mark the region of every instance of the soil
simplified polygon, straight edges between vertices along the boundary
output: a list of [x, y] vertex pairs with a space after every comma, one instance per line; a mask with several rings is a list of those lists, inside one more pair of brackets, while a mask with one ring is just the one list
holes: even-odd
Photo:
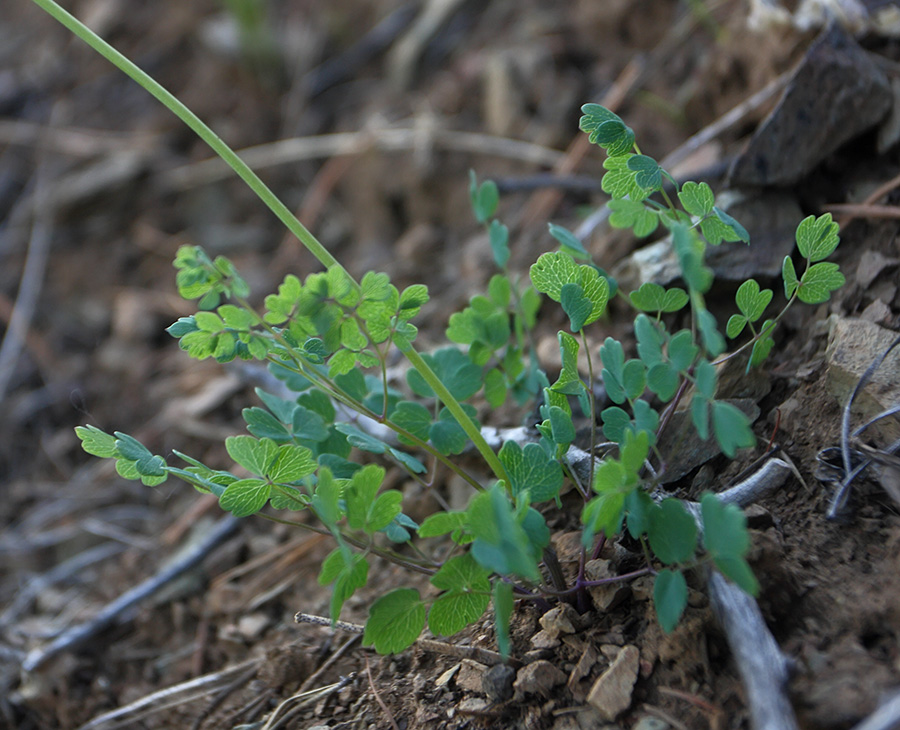
[[[683, 622], [668, 636], [657, 625], [644, 583], [631, 584], [604, 613], [593, 609], [559, 640], [536, 647], [540, 611], [519, 605], [513, 622], [513, 658], [546, 669], [534, 683], [505, 700], [502, 672], [483, 685], [481, 663], [421, 647], [387, 658], [361, 647], [355, 635], [293, 622], [295, 612], [327, 615], [330, 595], [315, 579], [329, 540], [257, 519], [244, 520], [179, 579], [116, 616], [101, 633], [24, 673], [21, 662], [159, 571], [223, 523], [216, 503], [173, 481], [153, 490], [119, 478], [109, 466], [82, 453], [73, 429], [84, 422], [133, 434], [157, 454], [179, 450], [225, 468], [223, 437], [243, 432], [241, 409], [255, 403], [252, 385], [233, 367], [189, 360], [163, 329], [193, 308], [177, 296], [171, 262], [179, 245], [193, 242], [234, 259], [260, 300], [289, 272], [304, 274], [318, 265], [240, 182], [228, 176], [202, 177], [209, 151], [156, 102], [30, 3], [6, 3], [0, 12], [0, 319], [18, 355], [0, 362], [0, 475], [0, 728], [216, 727], [521, 728], [750, 728], [745, 691], [697, 575]], [[236, 149], [339, 131], [357, 135], [352, 155], [325, 148], [305, 157], [274, 150], [262, 169], [266, 181], [354, 274], [385, 269], [399, 287], [426, 282], [433, 298], [417, 320], [424, 348], [441, 343], [447, 318], [484, 287], [492, 269], [490, 251], [468, 203], [468, 169], [505, 187], [499, 216], [512, 228], [513, 268], [522, 271], [551, 245], [546, 220], [574, 228], [605, 201], [595, 188], [577, 187], [554, 194], [522, 187], [578, 140], [579, 106], [621, 92], [618, 112], [634, 128], [644, 153], [660, 158], [796, 64], [817, 35], [787, 27], [749, 31], [745, 3], [642, 0], [421, 3], [447, 12], [433, 33], [413, 42], [420, 4], [383, 0], [271, 0], [259, 42], [242, 45], [234, 17], [214, 0], [160, 4], [82, 0], [70, 9], [168, 87]], [[826, 306], [794, 308], [780, 332], [757, 400], [759, 441], [774, 440], [798, 474], [749, 511], [761, 612], [793, 667], [789, 693], [801, 728], [852, 728], [900, 684], [900, 519], [897, 505], [876, 480], [858, 482], [842, 520], [825, 520], [832, 486], [816, 480], [816, 454], [839, 443], [842, 400], [831, 393], [826, 354], [829, 318], [863, 317], [891, 330], [898, 322], [896, 218], [861, 217], [844, 225], [837, 259], [848, 283]], [[864, 197], [900, 171], [896, 147], [878, 154], [873, 131], [848, 142], [780, 196], [796, 199], [804, 215]], [[604, 721], [586, 700], [592, 685], [627, 645], [640, 649], [639, 671], [627, 709]], [[685, 168], [714, 177], [740, 150], [771, 102], [705, 146]], [[762, 450], [729, 463], [720, 457], [669, 486], [679, 497], [722, 488]], [[342, 618], [362, 624], [372, 597], [395, 585], [428, 589], [424, 579], [379, 563], [374, 586], [349, 600]], [[609, 269], [642, 243], [600, 226], [586, 242], [599, 266]], [[577, 502], [550, 523], [563, 568], [570, 568]], [[562, 316], [546, 309], [538, 330], [546, 368], [558, 367], [555, 340]], [[435, 504], [397, 471], [388, 480], [406, 493], [409, 514], [421, 519]], [[489, 617], [448, 644], [496, 649]], [[859, 42], [888, 63], [900, 61], [897, 42], [871, 33]], [[595, 147], [570, 169], [588, 181], [599, 181], [603, 156]], [[516, 426], [528, 415], [508, 408], [482, 414], [492, 426]], [[628, 317], [612, 317], [593, 336], [629, 339]], [[734, 301], [730, 283], [709, 299], [722, 323]], [[543, 161], [507, 153], [509, 139], [528, 141]], [[197, 678], [206, 683], [168, 698], [156, 693]], [[441, 475], [436, 487], [450, 497], [458, 485]], [[26, 315], [24, 336], [14, 334], [13, 312]], [[386, 128], [410, 129], [388, 146]], [[464, 146], [450, 132], [480, 133]], [[386, 18], [381, 42], [367, 34]]]

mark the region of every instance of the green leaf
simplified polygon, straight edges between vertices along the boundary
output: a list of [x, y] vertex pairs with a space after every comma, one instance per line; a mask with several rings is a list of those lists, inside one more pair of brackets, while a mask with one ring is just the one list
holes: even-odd
[[707, 551], [714, 557], [740, 557], [746, 554], [750, 546], [750, 540], [746, 525], [746, 518], [742, 511], [735, 505], [722, 503], [715, 494], [707, 492], [701, 498], [701, 514], [703, 526], [703, 540]]
[[495, 409], [503, 405], [507, 397], [508, 391], [503, 373], [496, 368], [492, 368], [485, 376], [484, 391], [484, 396], [490, 406]]
[[428, 616], [429, 629], [436, 635], [449, 636], [458, 632], [481, 617], [489, 604], [491, 588], [488, 571], [479, 566], [468, 553], [449, 559], [431, 579], [432, 584], [444, 591], [434, 602]]
[[756, 438], [752, 431], [748, 417], [739, 409], [730, 403], [715, 400], [712, 405], [713, 429], [717, 440], [724, 454], [730, 458], [734, 457], [738, 448], [753, 447], [756, 443]]
[[601, 189], [615, 199], [629, 198], [634, 201], [641, 201], [647, 198], [652, 191], [639, 185], [636, 180], [637, 173], [628, 168], [628, 160], [634, 155], [624, 155], [622, 156], [609, 157], [604, 161], [603, 166], [607, 171], [601, 181]]
[[625, 494], [621, 492], [610, 492], [612, 493], [601, 494], [591, 500], [586, 504], [582, 514], [582, 521], [586, 529], [582, 538], [585, 545], [590, 543], [594, 535], [602, 531], [607, 538], [611, 538], [620, 532], [624, 515], [624, 508]]
[[829, 262], [823, 262], [814, 264], [806, 270], [801, 278], [799, 288], [797, 293], [800, 300], [808, 304], [819, 304], [829, 300], [831, 291], [837, 290], [845, 284], [845, 277], [840, 273], [838, 264]]
[[387, 490], [378, 496], [374, 503], [369, 509], [364, 530], [369, 534], [373, 534], [378, 531], [383, 530], [389, 525], [401, 514], [403, 497], [402, 493], [396, 490]]
[[496, 640], [499, 652], [503, 658], [508, 658], [510, 654], [510, 623], [514, 605], [512, 584], [505, 581], [498, 579], [493, 581], [493, 600], [495, 619]]
[[571, 442], [575, 440], [576, 433], [574, 425], [570, 414], [563, 409], [557, 406], [550, 406], [548, 410], [548, 417], [550, 424], [553, 440], [556, 445], [563, 446], [568, 446]]
[[82, 444], [82, 449], [87, 453], [102, 458], [109, 458], [118, 456], [118, 449], [116, 443], [116, 438], [91, 425], [79, 426], [75, 428], [76, 433]]
[[738, 337], [745, 327], [748, 321], [744, 315], [734, 314], [729, 319], [726, 325], [726, 335], [731, 339]]
[[705, 182], [699, 183], [689, 181], [684, 183], [678, 195], [680, 201], [685, 210], [691, 215], [702, 218], [712, 212], [715, 200], [714, 195], [709, 185]]
[[624, 154], [630, 151], [634, 145], [634, 132], [623, 123], [620, 117], [598, 104], [584, 104], [581, 109], [583, 114], [579, 122], [579, 128], [589, 134], [589, 141], [593, 144], [597, 144], [606, 149], [607, 153], [612, 156]]
[[792, 259], [787, 255], [783, 262], [782, 269], [782, 273], [784, 284], [786, 298], [790, 299], [793, 296], [799, 285], [799, 280], [797, 277], [795, 268]]
[[576, 259], [586, 260], [590, 258], [590, 254], [584, 247], [581, 241], [572, 233], [567, 229], [561, 226], [551, 223], [548, 224], [550, 234], [560, 245], [562, 251], [570, 255]]
[[656, 509], [652, 510], [649, 516], [648, 536], [651, 549], [662, 562], [668, 565], [686, 562], [693, 557], [697, 542], [697, 527], [693, 517], [685, 509], [680, 500], [669, 498], [662, 501]]
[[753, 279], [749, 279], [742, 284], [737, 291], [735, 299], [739, 309], [749, 322], [754, 322], [761, 318], [761, 317], [772, 298], [773, 292], [768, 289], [760, 291], [758, 283]]
[[658, 395], [663, 402], [669, 402], [677, 391], [680, 383], [679, 373], [669, 362], [661, 362], [654, 365], [649, 371], [647, 375], [647, 383], [651, 391]]
[[345, 481], [334, 478], [330, 469], [324, 466], [319, 469], [318, 480], [311, 504], [318, 518], [330, 529], [334, 530], [337, 522], [341, 517], [342, 512], [339, 503], [342, 498]]
[[497, 455], [510, 477], [510, 488], [514, 496], [526, 489], [530, 491], [532, 502], [536, 503], [556, 498], [564, 480], [561, 465], [554, 459], [550, 458], [539, 444], [531, 443], [522, 448], [514, 441], [506, 441]]
[[[469, 398], [482, 387], [482, 375], [481, 368], [470, 361], [466, 355], [455, 347], [447, 347], [422, 356], [445, 386], [457, 400], [461, 401]], [[412, 369], [407, 372], [407, 381], [413, 392], [422, 397], [434, 397], [433, 391], [418, 371]]]
[[496, 220], [492, 220], [488, 229], [489, 237], [489, 241], [496, 265], [501, 269], [505, 269], [510, 257], [510, 252], [508, 244], [509, 236], [509, 232], [508, 227]]
[[686, 372], [693, 363], [700, 349], [693, 342], [693, 334], [688, 330], [681, 330], [671, 337], [668, 346], [668, 358], [672, 366], [679, 372]]
[[645, 314], [639, 314], [634, 320], [634, 328], [637, 341], [637, 349], [639, 357], [648, 368], [663, 360], [662, 348], [664, 337], [657, 327]]
[[652, 282], [646, 282], [637, 290], [630, 293], [629, 298], [633, 306], [640, 310], [647, 312], [676, 312], [685, 306], [689, 300], [688, 294], [683, 289], [677, 288], [666, 290], [661, 286]]
[[661, 170], [656, 160], [648, 156], [640, 154], [636, 154], [629, 157], [626, 164], [628, 169], [635, 172], [635, 180], [636, 184], [643, 188], [651, 190], [658, 190], [661, 188], [662, 178]]
[[237, 517], [244, 517], [254, 514], [263, 508], [268, 500], [271, 493], [271, 485], [264, 480], [258, 479], [243, 479], [234, 482], [227, 486], [219, 501], [222, 508]]
[[654, 583], [653, 601], [658, 620], [665, 633], [671, 633], [677, 625], [687, 605], [688, 591], [686, 582], [681, 572], [664, 569], [657, 574]]
[[656, 211], [649, 208], [642, 202], [625, 198], [611, 200], [606, 204], [610, 211], [609, 222], [612, 227], [623, 229], [632, 229], [634, 235], [640, 238], [648, 236], [657, 229], [659, 222], [659, 215]]
[[564, 385], [570, 383], [577, 383], [579, 389], [583, 389], [581, 385], [581, 380], [578, 371], [578, 354], [580, 349], [580, 345], [576, 339], [570, 334], [559, 330], [558, 335], [562, 368], [556, 385]]
[[435, 537], [460, 530], [466, 525], [466, 512], [447, 511], [449, 512], [438, 512], [431, 515], [423, 521], [418, 530], [419, 536], [423, 538], [431, 537]]
[[616, 340], [611, 337], [607, 337], [600, 349], [600, 355], [603, 366], [601, 375], [607, 394], [614, 403], [621, 404], [626, 401], [624, 386], [624, 351], [622, 345]]
[[729, 556], [714, 559], [714, 563], [721, 573], [738, 585], [743, 591], [752, 596], [757, 596], [759, 592], [759, 584], [746, 560], [740, 557]]
[[704, 441], [708, 439], [709, 433], [709, 399], [699, 393], [695, 393], [691, 403], [691, 411], [692, 419], [698, 434]]
[[538, 259], [530, 268], [530, 275], [532, 283], [538, 291], [545, 294], [558, 303], [562, 295], [562, 288], [569, 283], [578, 283], [578, 266], [570, 255], [561, 251], [544, 253]]
[[771, 351], [775, 343], [771, 336], [771, 332], [774, 330], [775, 320], [766, 320], [761, 328], [759, 338], [754, 344], [748, 364], [748, 371], [750, 367], [756, 367], [764, 361]]
[[616, 406], [605, 408], [601, 413], [603, 435], [610, 441], [621, 443], [624, 439], [625, 429], [631, 426], [631, 419], [627, 412]]
[[672, 226], [672, 243], [681, 268], [683, 277], [689, 288], [700, 293], [706, 292], [712, 284], [713, 274], [711, 270], [704, 265], [705, 244], [696, 234], [693, 229], [689, 229], [686, 225], [680, 223]]
[[278, 445], [270, 439], [257, 439], [251, 436], [228, 437], [225, 442], [226, 450], [231, 458], [250, 472], [259, 476], [266, 475], [278, 453]]
[[626, 522], [629, 533], [634, 539], [638, 539], [642, 535], [647, 532], [649, 524], [649, 517], [650, 513], [656, 506], [652, 499], [644, 490], [636, 489], [629, 492], [626, 496], [625, 500]]
[[482, 567], [506, 576], [516, 575], [534, 581], [540, 580], [540, 573], [528, 534], [517, 520], [504, 490], [497, 483], [490, 490], [476, 495], [470, 502], [467, 513], [469, 527], [475, 539], [471, 549], [472, 556]]
[[390, 298], [392, 293], [389, 276], [386, 273], [369, 271], [363, 277], [360, 283], [361, 293], [363, 301], [384, 301]]
[[335, 429], [346, 436], [351, 446], [371, 453], [380, 454], [385, 453], [388, 447], [384, 442], [362, 431], [351, 424], [342, 422], [335, 424]]
[[269, 468], [267, 475], [274, 482], [290, 483], [298, 481], [311, 474], [316, 470], [317, 465], [310, 450], [302, 446], [290, 444], [285, 444], [279, 447], [276, 458]]
[[638, 475], [644, 464], [649, 452], [650, 436], [646, 431], [636, 432], [626, 432], [620, 451], [620, 462], [626, 474], [631, 476], [626, 479], [626, 483], [636, 483]]
[[417, 315], [422, 306], [429, 301], [428, 289], [426, 285], [420, 284], [415, 284], [406, 288], [400, 296], [398, 316], [403, 319], [409, 319]]
[[[362, 529], [366, 524], [369, 518], [369, 514], [375, 502], [377, 493], [384, 479], [385, 471], [382, 467], [375, 465], [366, 465], [353, 474], [348, 485], [344, 488], [343, 492], [346, 503], [347, 524], [353, 529]], [[392, 516], [387, 522], [391, 522]]]
[[446, 409], [442, 409], [442, 415], [446, 416], [431, 425], [429, 431], [429, 438], [436, 449], [444, 455], [459, 454], [464, 450], [468, 442], [468, 437], [459, 424]]
[[716, 217], [728, 230], [728, 234], [724, 236], [724, 240], [731, 241], [741, 241], [744, 243], [749, 243], [750, 239], [747, 231], [738, 221], [724, 211], [714, 206], [712, 211]]
[[708, 360], [701, 360], [697, 365], [694, 373], [697, 390], [707, 399], [712, 399], [715, 393], [716, 387], [717, 376], [715, 367]]
[[421, 633], [425, 625], [426, 609], [417, 590], [400, 587], [378, 598], [371, 606], [363, 637], [363, 646], [373, 646], [379, 654], [388, 654], [400, 652], [413, 644]]
[[[396, 425], [404, 429], [420, 440], [427, 441], [429, 429], [432, 423], [431, 412], [419, 403], [408, 401], [401, 401], [390, 415], [390, 420]], [[399, 440], [411, 446], [414, 442], [401, 435]]]
[[[330, 617], [334, 622], [338, 619], [342, 606], [353, 594], [356, 590], [366, 585], [368, 576], [369, 566], [363, 555], [354, 555], [348, 559], [347, 550], [339, 548], [327, 557], [319, 577], [319, 583], [324, 586], [334, 581], [334, 585], [330, 607]], [[325, 563], [330, 563], [327, 576]]]
[[195, 322], [200, 331], [215, 333], [221, 332], [225, 327], [223, 320], [216, 314], [212, 312], [199, 312], [194, 315]]
[[479, 185], [474, 171], [470, 169], [470, 198], [474, 214], [478, 222], [484, 224], [494, 215], [499, 202], [499, 192], [495, 182], [488, 180]]
[[583, 327], [587, 319], [590, 315], [593, 307], [591, 300], [586, 297], [582, 288], [579, 284], [573, 283], [565, 283], [561, 290], [560, 304], [570, 320], [570, 325], [573, 332], [579, 332]]
[[796, 232], [796, 240], [798, 248], [802, 256], [812, 262], [820, 261], [828, 257], [839, 244], [839, 225], [833, 221], [830, 212], [817, 217], [810, 215], [799, 223]]
[[726, 344], [724, 338], [718, 330], [714, 315], [706, 309], [699, 309], [697, 312], [697, 323], [703, 345], [707, 353], [714, 357], [722, 353], [726, 349]]
[[642, 361], [635, 359], [630, 359], [625, 365], [623, 371], [623, 386], [627, 400], [634, 400], [640, 397], [643, 393], [647, 385], [647, 369]]

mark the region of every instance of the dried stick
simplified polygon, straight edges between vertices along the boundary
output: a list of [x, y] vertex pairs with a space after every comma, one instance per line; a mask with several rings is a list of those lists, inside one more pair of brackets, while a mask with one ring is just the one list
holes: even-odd
[[215, 548], [233, 535], [238, 529], [239, 519], [229, 515], [220, 520], [198, 544], [187, 554], [108, 604], [95, 616], [86, 622], [69, 628], [47, 646], [30, 651], [23, 662], [22, 669], [27, 672], [35, 671], [48, 661], [62, 652], [75, 649], [83, 645], [111, 625], [125, 612], [201, 562]]
[[135, 727], [139, 720], [151, 714], [194, 701], [233, 684], [237, 680], [242, 679], [246, 681], [255, 676], [262, 659], [253, 659], [230, 668], [209, 674], [166, 688], [145, 696], [125, 706], [100, 715], [81, 726], [78, 730], [115, 730], [116, 728]]
[[[532, 143], [490, 135], [438, 129], [424, 130], [417, 128], [388, 128], [294, 138], [247, 148], [238, 151], [243, 160], [255, 170], [303, 161], [345, 155], [357, 155], [374, 148], [383, 152], [411, 151], [427, 144], [453, 152], [467, 152], [513, 159], [539, 166], [553, 167], [563, 156], [562, 152]], [[218, 158], [211, 159], [173, 169], [161, 176], [164, 187], [175, 190], [183, 190], [231, 177], [232, 170]]]

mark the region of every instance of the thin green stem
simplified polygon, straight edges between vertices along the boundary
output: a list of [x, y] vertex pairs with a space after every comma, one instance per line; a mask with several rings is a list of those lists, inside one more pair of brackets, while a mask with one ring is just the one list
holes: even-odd
[[[193, 112], [153, 78], [52, 0], [31, 0], [37, 5], [146, 90], [169, 109], [222, 158], [316, 258], [326, 268], [338, 267], [358, 290], [359, 284], [262, 181], [240, 157]], [[442, 384], [428, 365], [414, 349], [404, 348], [403, 353], [449, 409], [497, 477], [508, 480], [505, 470], [495, 454], [457, 401]]]
[[588, 367], [588, 378], [587, 391], [590, 407], [590, 452], [591, 456], [589, 468], [589, 480], [588, 489], [593, 489], [594, 477], [595, 460], [593, 457], [596, 440], [596, 406], [594, 394], [594, 379], [592, 361], [589, 344], [583, 328], [580, 333], [581, 334]]

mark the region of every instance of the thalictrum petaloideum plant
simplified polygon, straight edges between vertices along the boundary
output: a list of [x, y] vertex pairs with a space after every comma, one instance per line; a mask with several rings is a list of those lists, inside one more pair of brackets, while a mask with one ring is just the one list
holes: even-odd
[[[248, 433], [225, 439], [226, 452], [242, 472], [212, 467], [175, 450], [183, 464], [175, 467], [130, 436], [87, 426], [76, 429], [86, 452], [115, 460], [119, 475], [155, 487], [172, 475], [219, 499], [221, 507], [239, 517], [254, 515], [332, 534], [336, 547], [320, 567], [319, 582], [332, 586], [331, 619], [336, 620], [345, 601], [368, 582], [370, 561], [384, 558], [428, 575], [436, 591], [426, 598], [410, 587], [387, 591], [371, 604], [363, 641], [381, 653], [398, 652], [414, 642], [426, 626], [436, 635], [452, 635], [480, 619], [492, 602], [500, 651], [508, 653], [513, 600], [582, 600], [591, 583], [581, 570], [572, 585], [561, 587], [548, 550], [551, 536], [543, 513], [561, 506], [560, 492], [568, 479], [581, 496], [582, 566], [602, 542], [628, 532], [647, 556], [643, 573], [654, 575], [654, 606], [663, 629], [672, 631], [688, 603], [685, 570], [710, 563], [751, 595], [758, 585], [745, 559], [750, 540], [742, 512], [706, 493], [701, 500], [701, 527], [678, 499], [656, 497], [668, 455], [659, 450], [660, 435], [676, 406], [689, 404], [692, 424], [702, 439], [714, 438], [726, 457], [757, 443], [746, 414], [717, 396], [717, 363], [747, 350], [748, 368], [761, 365], [774, 345], [773, 330], [793, 302], [822, 303], [844, 282], [836, 264], [823, 261], [838, 246], [838, 227], [827, 214], [802, 220], [795, 235], [804, 270], [799, 277], [791, 256], [782, 265], [786, 304], [766, 318], [774, 293], [750, 279], [737, 288], [736, 307], [722, 334], [705, 300], [714, 276], [703, 260], [707, 245], [750, 240], [744, 227], [718, 207], [707, 183], [678, 183], [637, 147], [633, 133], [618, 116], [597, 104], [584, 105], [580, 126], [607, 153], [602, 187], [610, 196], [611, 224], [643, 238], [664, 227], [678, 260], [685, 288], [666, 288], [650, 282], [625, 295], [566, 228], [549, 225], [558, 247], [538, 257], [526, 278], [509, 269], [509, 231], [495, 216], [499, 198], [495, 184], [470, 178], [470, 196], [476, 219], [485, 226], [497, 269], [486, 290], [448, 320], [446, 346], [425, 354], [416, 350], [416, 317], [429, 297], [424, 284], [397, 290], [386, 273], [368, 272], [357, 282], [318, 242], [220, 139], [169, 93], [50, 0], [33, 0], [165, 103], [236, 170], [321, 262], [324, 270], [301, 279], [289, 274], [259, 310], [250, 304], [247, 284], [227, 258], [211, 258], [197, 246], [182, 246], [175, 261], [179, 294], [198, 303], [199, 311], [167, 328], [191, 358], [259, 361], [283, 384], [278, 393], [256, 389], [262, 405], [243, 410]], [[382, 488], [386, 468], [373, 459], [405, 471], [410, 478], [430, 487], [437, 463], [462, 477], [473, 490], [464, 510], [435, 512], [419, 524], [405, 514], [401, 491]], [[475, 404], [499, 407], [509, 398], [539, 414], [531, 443], [507, 440], [496, 453], [481, 434]], [[552, 384], [534, 359], [532, 338], [542, 295], [562, 307], [569, 328], [558, 333], [561, 367]], [[635, 358], [612, 336], [592, 353], [586, 332], [604, 316], [614, 295], [634, 308]], [[580, 417], [590, 425], [588, 479], [578, 478], [569, 461]], [[403, 388], [389, 383], [388, 364], [396, 347], [410, 363]], [[455, 456], [469, 450], [479, 453], [491, 478], [485, 484]], [[600, 410], [594, 385], [599, 380], [612, 404]], [[747, 339], [726, 356], [726, 337]], [[316, 517], [312, 524], [291, 517], [302, 510]], [[690, 325], [671, 331], [674, 314]]]

